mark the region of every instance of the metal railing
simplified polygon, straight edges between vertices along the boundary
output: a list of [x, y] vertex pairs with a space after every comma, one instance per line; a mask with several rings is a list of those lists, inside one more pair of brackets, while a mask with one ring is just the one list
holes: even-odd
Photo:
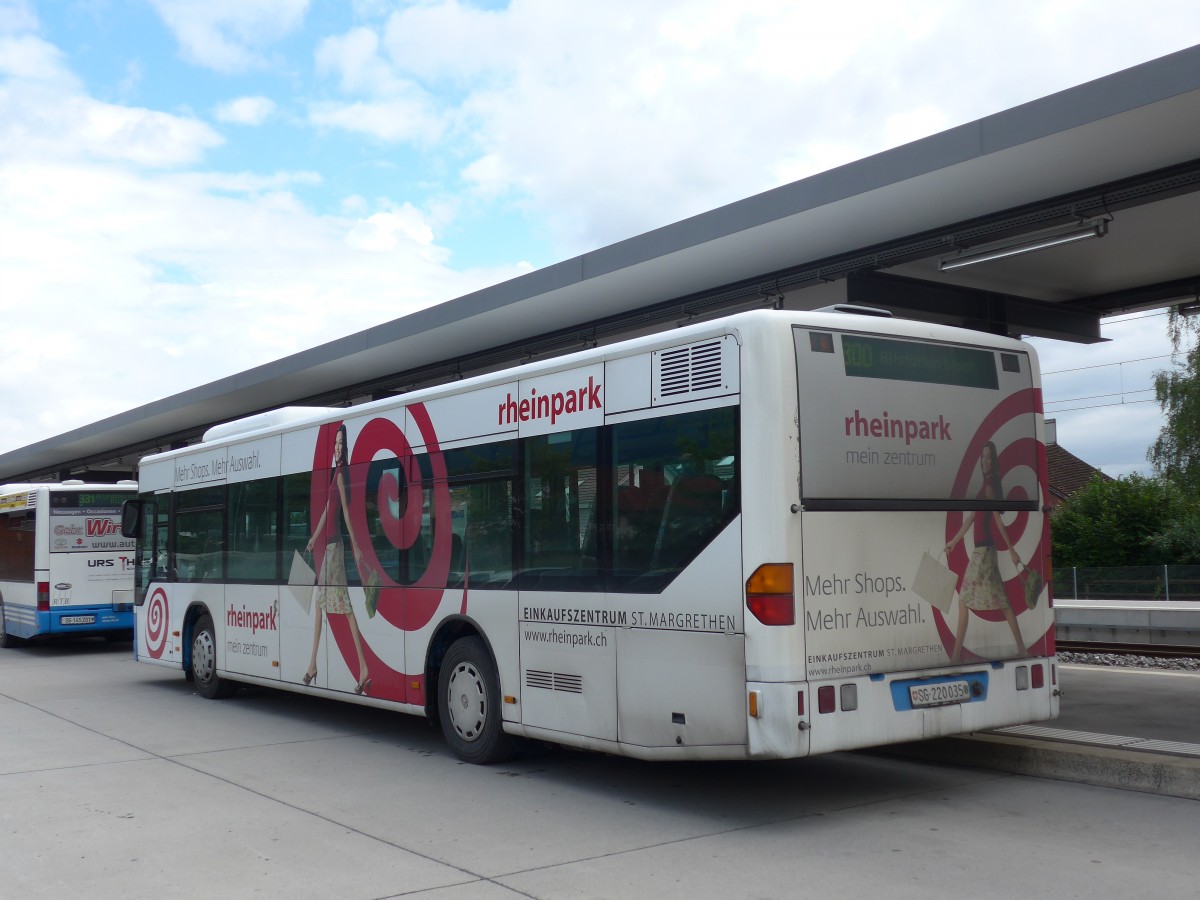
[[1069, 567], [1055, 568], [1053, 576], [1053, 596], [1057, 598], [1132, 600], [1200, 600], [1200, 566], [1186, 565], [1169, 566], [1095, 567]]

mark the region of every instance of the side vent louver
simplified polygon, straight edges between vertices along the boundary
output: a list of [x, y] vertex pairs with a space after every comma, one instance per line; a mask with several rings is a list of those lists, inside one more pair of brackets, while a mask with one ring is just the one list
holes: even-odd
[[549, 690], [579, 693], [583, 693], [582, 676], [576, 675], [535, 670], [526, 670], [526, 686], [532, 688], [539, 688]]
[[713, 396], [736, 391], [736, 344], [729, 337], [722, 337], [660, 351], [656, 355], [655, 403], [672, 403], [708, 396]]
[[661, 357], [661, 394], [665, 397], [708, 390], [721, 387], [721, 341], [714, 340], [691, 346], [664, 351]]

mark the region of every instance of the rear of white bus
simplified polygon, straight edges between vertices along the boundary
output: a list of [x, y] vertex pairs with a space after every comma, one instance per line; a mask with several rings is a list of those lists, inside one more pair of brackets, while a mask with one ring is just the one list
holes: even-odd
[[1018, 341], [922, 323], [827, 313], [796, 316], [789, 327], [749, 338], [742, 352], [759, 360], [743, 381], [743, 437], [776, 457], [746, 472], [743, 489], [749, 737], [751, 757], [796, 756], [922, 739], [1050, 719], [1058, 713], [1045, 472], [1039, 373], [1033, 349]]
[[42, 631], [55, 635], [103, 633], [118, 639], [132, 637], [133, 612], [134, 541], [123, 537], [120, 532], [121, 502], [136, 495], [132, 487], [80, 485], [48, 491], [48, 536], [46, 561], [44, 588], [39, 584], [39, 622]]
[[11, 641], [74, 634], [101, 634], [122, 638], [132, 636], [133, 541], [122, 538], [119, 532], [120, 502], [133, 495], [131, 488], [75, 483], [60, 485], [11, 485], [0, 488], [0, 551], [0, 646]]

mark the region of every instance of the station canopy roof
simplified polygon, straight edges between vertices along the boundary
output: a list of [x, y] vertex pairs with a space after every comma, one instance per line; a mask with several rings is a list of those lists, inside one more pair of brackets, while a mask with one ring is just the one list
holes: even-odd
[[[900, 315], [1014, 335], [1032, 335], [1086, 343], [1098, 341], [1100, 316], [1200, 301], [1200, 46], [1196, 46], [637, 236], [354, 334], [1, 455], [0, 481], [57, 477], [127, 477], [141, 455], [196, 440], [210, 425], [286, 405], [343, 405], [653, 330], [759, 304], [806, 310], [843, 301], [887, 308]], [[1014, 252], [1049, 241], [1058, 245], [1033, 252]]]

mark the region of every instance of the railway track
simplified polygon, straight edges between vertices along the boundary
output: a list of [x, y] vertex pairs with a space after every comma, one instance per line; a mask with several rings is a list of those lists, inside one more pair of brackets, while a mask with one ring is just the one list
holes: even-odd
[[1200, 659], [1200, 646], [1166, 646], [1159, 644], [1118, 643], [1080, 640], [1056, 640], [1056, 649], [1059, 654], [1069, 653], [1076, 654], [1097, 654], [1146, 657], [1154, 659]]

